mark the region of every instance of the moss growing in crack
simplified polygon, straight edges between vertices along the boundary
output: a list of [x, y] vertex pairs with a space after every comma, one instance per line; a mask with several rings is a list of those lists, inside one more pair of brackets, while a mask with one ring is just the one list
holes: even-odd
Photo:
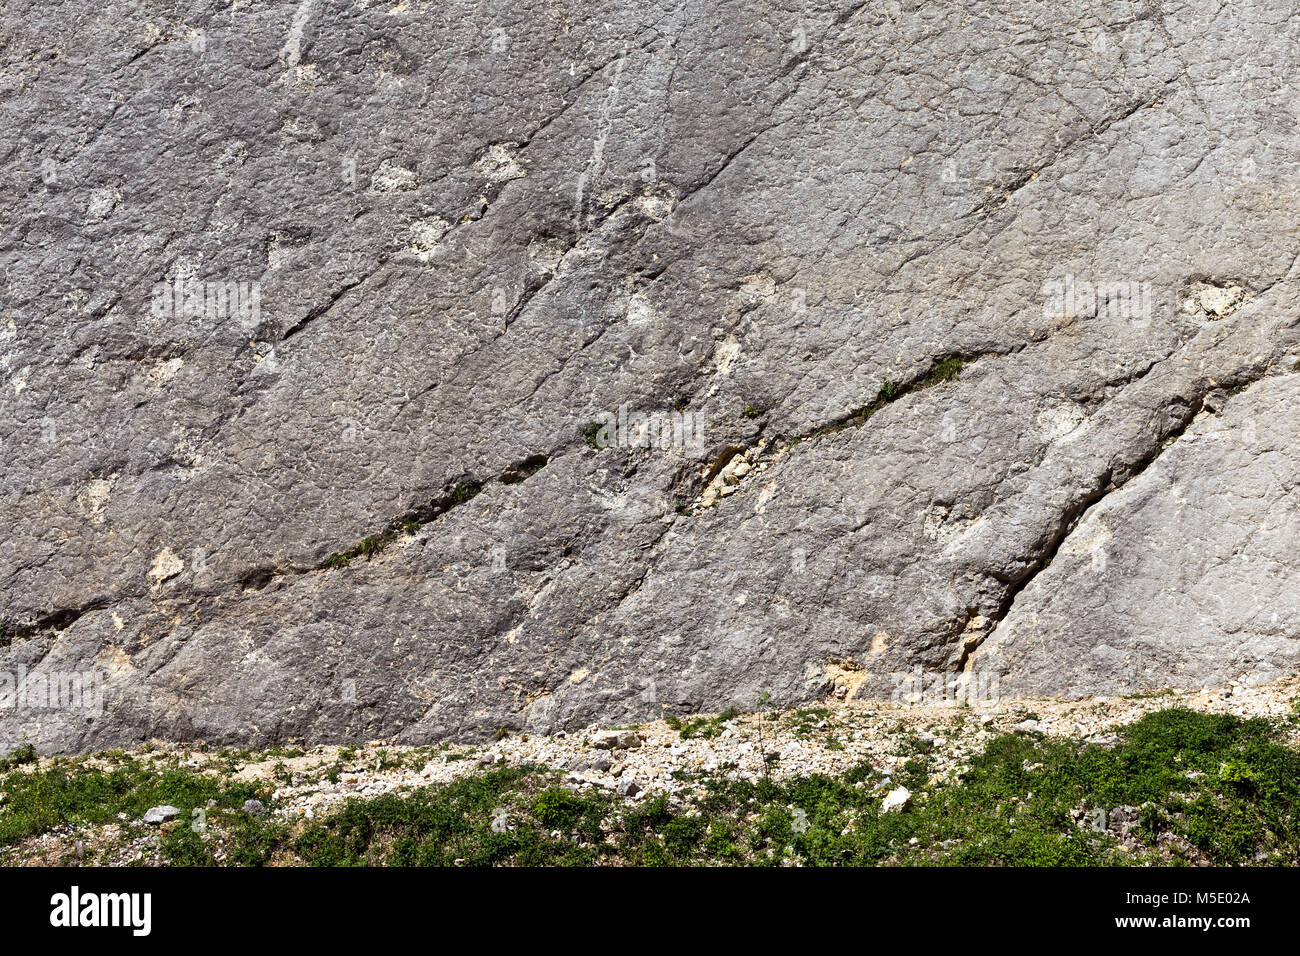
[[763, 410], [747, 404], [744, 409], [742, 414], [747, 418], [753, 419], [759, 417], [763, 414]]
[[450, 506], [454, 506], [462, 504], [470, 500], [479, 494], [482, 490], [482, 485], [477, 482], [471, 481], [458, 484], [454, 487], [447, 499]]
[[922, 381], [918, 384], [918, 388], [922, 388], [948, 381], [958, 379], [966, 363], [962, 358], [951, 357], [942, 360], [936, 364]]
[[348, 551], [332, 554], [324, 563], [324, 567], [331, 568], [345, 567], [353, 558], [364, 557], [369, 560], [384, 549], [397, 535], [393, 534], [379, 536], [369, 536], [361, 541], [358, 545]]
[[482, 492], [482, 484], [474, 480], [456, 485], [448, 495], [434, 503], [422, 520], [417, 517], [407, 517], [401, 520], [394, 529], [379, 535], [368, 536], [351, 549], [333, 554], [324, 561], [321, 566], [329, 569], [345, 567], [355, 558], [363, 557], [369, 560], [404, 535], [414, 534], [426, 523], [453, 507], [468, 501]]
[[601, 448], [598, 439], [604, 425], [600, 422], [594, 420], [589, 422], [582, 428], [581, 433], [584, 440], [588, 446], [597, 449]]
[[890, 380], [885, 380], [880, 385], [875, 399], [869, 404], [858, 409], [839, 421], [814, 429], [808, 437], [814, 437], [862, 425], [881, 409], [900, 397], [902, 393], [898, 384]]
[[[938, 361], [925, 376], [913, 385], [905, 387], [892, 380], [884, 380], [879, 387], [877, 395], [871, 403], [858, 409], [839, 421], [813, 430], [809, 438], [862, 425], [879, 411], [914, 390], [919, 390], [959, 378], [966, 362], [963, 358], [950, 357]], [[799, 441], [795, 440], [788, 447], [792, 447]]]

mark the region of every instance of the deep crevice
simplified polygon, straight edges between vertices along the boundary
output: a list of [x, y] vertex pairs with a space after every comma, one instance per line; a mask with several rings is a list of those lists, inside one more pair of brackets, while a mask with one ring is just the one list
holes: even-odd
[[1225, 391], [1230, 395], [1238, 394], [1269, 375], [1269, 369], [1255, 378], [1242, 377], [1235, 381], [1221, 382], [1194, 396], [1172, 427], [1155, 440], [1149, 452], [1122, 466], [1120, 472], [1109, 466], [1094, 483], [1094, 487], [1066, 510], [1047, 540], [1039, 558], [1033, 561], [1018, 575], [1002, 579], [1009, 586], [991, 620], [990, 626], [977, 644], [962, 654], [960, 669], [964, 667], [975, 650], [1008, 616], [1017, 598], [1039, 574], [1053, 563], [1062, 546], [1089, 511], [1111, 494], [1127, 485], [1151, 466], [1165, 451], [1179, 440], [1205, 407], [1210, 395]]
[[79, 607], [58, 609], [40, 617], [28, 624], [17, 623], [9, 627], [0, 628], [6, 639], [0, 646], [7, 646], [12, 639], [26, 640], [40, 633], [51, 631], [60, 631], [69, 627], [84, 616], [107, 606], [107, 601], [100, 599]]

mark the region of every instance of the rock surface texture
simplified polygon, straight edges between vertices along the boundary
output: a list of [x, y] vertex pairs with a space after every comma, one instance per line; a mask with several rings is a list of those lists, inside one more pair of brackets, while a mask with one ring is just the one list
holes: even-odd
[[[12, 0], [0, 12], [0, 391], [1, 745], [70, 751], [161, 738], [259, 746], [281, 741], [482, 739], [502, 727], [538, 732], [694, 711], [892, 697], [917, 673], [990, 682], [1005, 694], [1071, 696], [1280, 678], [1300, 661], [1300, 20], [1287, 0], [1053, 4], [1021, 0], [918, 3], [464, 2], [114, 3], [65, 9]], [[654, 414], [679, 426], [646, 448], [626, 421]], [[55, 699], [78, 680], [95, 705]]]

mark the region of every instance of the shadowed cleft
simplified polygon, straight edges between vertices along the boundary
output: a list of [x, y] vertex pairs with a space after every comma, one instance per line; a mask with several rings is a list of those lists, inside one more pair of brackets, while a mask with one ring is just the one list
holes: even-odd
[[512, 485], [521, 483], [546, 466], [548, 459], [545, 455], [538, 454], [530, 456], [511, 466], [501, 473], [500, 479], [503, 484]]

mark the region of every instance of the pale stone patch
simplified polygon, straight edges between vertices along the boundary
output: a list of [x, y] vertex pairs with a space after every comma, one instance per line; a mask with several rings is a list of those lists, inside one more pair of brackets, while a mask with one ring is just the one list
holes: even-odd
[[149, 388], [159, 390], [172, 381], [176, 376], [184, 364], [183, 358], [177, 357], [160, 362], [149, 370], [146, 376], [146, 383]]
[[417, 259], [424, 263], [428, 263], [436, 251], [440, 242], [451, 229], [451, 223], [439, 217], [432, 217], [413, 222], [410, 227], [411, 240], [409, 247]]
[[1068, 435], [1080, 426], [1087, 418], [1087, 411], [1081, 406], [1073, 402], [1052, 406], [1044, 410], [1036, 417], [1036, 421], [1044, 438], [1049, 441], [1055, 441]]
[[104, 512], [118, 474], [115, 473], [106, 478], [95, 478], [90, 480], [78, 498], [83, 513], [91, 523], [98, 525], [104, 522]]
[[167, 579], [176, 576], [184, 571], [184, 562], [168, 548], [164, 548], [155, 558], [148, 575], [158, 585]]
[[518, 161], [518, 147], [511, 143], [497, 143], [489, 146], [474, 164], [475, 171], [491, 182], [504, 182], [525, 177], [526, 173]]
[[383, 193], [415, 190], [419, 184], [419, 176], [417, 172], [391, 160], [384, 160], [371, 179], [370, 189], [375, 192]]

